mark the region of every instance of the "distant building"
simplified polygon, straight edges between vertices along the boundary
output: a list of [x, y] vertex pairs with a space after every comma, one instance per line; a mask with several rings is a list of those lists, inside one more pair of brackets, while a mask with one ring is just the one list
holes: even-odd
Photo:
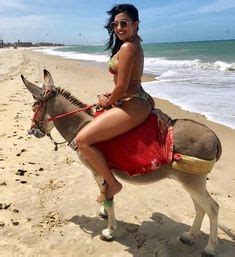
[[17, 42], [13, 43], [8, 43], [10, 42], [6, 43], [6, 42], [4, 43], [2, 38], [0, 34], [0, 48], [4, 48], [3, 47], [7, 48], [11, 47], [15, 48], [20, 47], [32, 47], [49, 46], [64, 46], [64, 44], [55, 43], [45, 42], [40, 42], [33, 44], [35, 43], [29, 42], [21, 42], [19, 39]]
[[21, 42], [22, 41], [18, 40], [19, 41], [13, 44], [19, 47], [29, 47], [33, 46], [32, 42]]

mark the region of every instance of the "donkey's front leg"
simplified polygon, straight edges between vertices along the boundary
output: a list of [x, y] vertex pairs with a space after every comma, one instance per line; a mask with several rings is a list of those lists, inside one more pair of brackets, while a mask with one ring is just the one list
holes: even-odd
[[[113, 239], [114, 232], [117, 228], [117, 226], [115, 218], [114, 207], [114, 202], [112, 197], [111, 199], [103, 201], [101, 206], [100, 213], [99, 215], [104, 217], [105, 215], [108, 219], [108, 227], [102, 231], [101, 238], [103, 240], [108, 241], [112, 241]], [[78, 156], [82, 163], [91, 170], [94, 178], [99, 187], [100, 191], [100, 192], [104, 192], [106, 187], [105, 183], [104, 182], [104, 178], [97, 173], [83, 157], [81, 153], [80, 155], [80, 152], [78, 152]]]
[[101, 211], [105, 210], [106, 214], [107, 212], [108, 220], [108, 227], [102, 231], [101, 239], [105, 241], [112, 241], [113, 239], [114, 233], [117, 228], [117, 225], [115, 217], [114, 206], [114, 202], [112, 197], [111, 199], [103, 201], [102, 204]]
[[[108, 227], [102, 231], [101, 239], [105, 241], [112, 241], [113, 239], [114, 232], [117, 228], [117, 227], [114, 210], [114, 203], [113, 198], [110, 199], [102, 201], [102, 203], [100, 211], [100, 217], [102, 212], [102, 214], [107, 214], [108, 222]], [[98, 174], [93, 170], [93, 175], [99, 187], [100, 191], [100, 192], [104, 192], [105, 190], [106, 185], [105, 185], [103, 177]]]

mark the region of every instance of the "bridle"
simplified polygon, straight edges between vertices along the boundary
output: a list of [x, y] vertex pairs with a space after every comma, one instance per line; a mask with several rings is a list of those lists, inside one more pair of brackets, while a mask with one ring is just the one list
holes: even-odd
[[[35, 110], [33, 116], [31, 120], [33, 124], [33, 126], [31, 126], [31, 129], [35, 128], [40, 130], [41, 132], [46, 134], [46, 132], [44, 131], [42, 126], [40, 125], [43, 124], [43, 123], [44, 120], [39, 121], [38, 122], [37, 117], [39, 114], [41, 109], [45, 106], [46, 102], [41, 100], [39, 100], [34, 103], [33, 107], [34, 109], [34, 106], [38, 104], [38, 106]], [[44, 118], [46, 108], [44, 108], [44, 114], [41, 116]]]
[[[49, 122], [52, 122], [58, 119], [60, 119], [74, 114], [80, 112], [93, 108], [97, 106], [96, 104], [88, 105], [82, 108], [79, 108], [69, 112], [64, 113], [45, 119], [44, 120], [46, 109], [47, 101], [50, 97], [55, 95], [57, 93], [53, 90], [45, 90], [43, 94], [44, 97], [43, 100], [39, 99], [34, 103], [33, 107], [33, 109], [35, 105], [38, 105], [34, 112], [32, 119], [31, 118], [32, 124], [31, 129], [27, 131], [30, 136], [32, 134], [38, 137], [42, 137], [46, 135], [48, 136], [55, 145], [55, 150], [58, 150], [58, 145], [61, 144], [68, 142], [66, 141], [58, 143], [52, 137], [50, 133], [50, 129], [49, 131], [45, 131], [43, 127], [43, 125]], [[39, 115], [43, 118], [40, 120], [38, 120], [38, 115]], [[43, 112], [41, 116], [40, 114]], [[43, 111], [42, 110], [43, 107]]]

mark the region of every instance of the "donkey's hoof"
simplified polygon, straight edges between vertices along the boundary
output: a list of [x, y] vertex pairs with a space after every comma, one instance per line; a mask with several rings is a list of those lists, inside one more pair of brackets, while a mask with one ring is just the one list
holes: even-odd
[[113, 241], [113, 230], [112, 230], [108, 228], [107, 228], [103, 230], [102, 229], [102, 233], [100, 237], [101, 240], [109, 242]]
[[204, 249], [201, 255], [203, 257], [214, 257], [216, 256], [215, 249], [216, 244], [217, 246], [218, 240], [216, 240], [213, 244], [211, 242], [211, 244], [209, 243]]
[[182, 236], [180, 237], [179, 238], [180, 242], [186, 245], [190, 246], [194, 244], [195, 243], [191, 240]]
[[214, 257], [216, 256], [215, 252], [214, 254], [210, 253], [208, 253], [205, 251], [203, 251], [201, 255], [201, 257]]
[[104, 235], [100, 235], [100, 238], [102, 241], [111, 242], [113, 241], [113, 237], [109, 238], [105, 237]]

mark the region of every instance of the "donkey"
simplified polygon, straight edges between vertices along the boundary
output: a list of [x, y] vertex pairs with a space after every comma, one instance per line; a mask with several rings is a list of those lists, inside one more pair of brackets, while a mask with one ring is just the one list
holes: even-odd
[[[63, 89], [55, 87], [52, 77], [48, 71], [44, 69], [44, 83], [42, 88], [26, 80], [22, 74], [21, 77], [26, 87], [36, 100], [33, 106], [34, 115], [30, 133], [39, 138], [44, 136], [49, 133], [54, 126], [67, 142], [71, 142], [75, 137], [80, 129], [88, 124], [94, 118], [91, 108], [78, 100], [67, 91]], [[208, 192], [206, 186], [206, 173], [198, 174], [192, 174], [173, 168], [171, 164], [165, 164], [157, 172], [153, 172], [143, 175], [132, 177], [128, 176], [125, 172], [114, 170], [115, 175], [129, 183], [138, 184], [144, 184], [156, 182], [164, 178], [172, 178], [178, 181], [191, 196], [196, 212], [192, 227], [180, 237], [180, 241], [190, 246], [199, 234], [205, 212], [208, 216], [210, 221], [210, 233], [208, 243], [203, 251], [201, 256], [208, 257], [215, 256], [215, 249], [218, 242], [218, 237], [217, 233], [218, 225], [218, 215], [219, 207], [217, 203]], [[221, 144], [215, 133], [205, 126], [191, 120], [177, 119], [172, 123], [175, 137], [174, 146], [175, 151], [204, 160], [219, 160], [222, 152]], [[103, 201], [100, 212], [100, 216], [108, 218], [108, 227], [102, 231], [101, 238], [107, 241], [112, 241], [114, 237], [114, 233], [117, 228], [117, 224], [115, 218], [113, 198]], [[103, 179], [96, 170], [95, 171], [78, 151], [77, 154], [82, 163], [86, 165], [91, 171], [101, 191], [104, 189], [105, 183]], [[71, 115], [65, 115], [68, 111]], [[79, 107], [80, 112], [76, 111]]]

